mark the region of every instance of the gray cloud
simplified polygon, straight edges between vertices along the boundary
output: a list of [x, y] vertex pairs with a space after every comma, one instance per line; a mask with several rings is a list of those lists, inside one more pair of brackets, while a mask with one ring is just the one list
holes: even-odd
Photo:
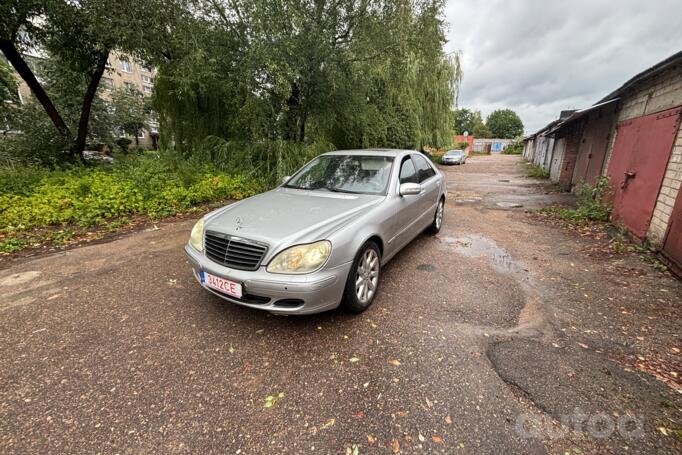
[[682, 0], [449, 0], [446, 9], [446, 19], [449, 25], [447, 51], [462, 50], [464, 76], [459, 105], [480, 110], [486, 115], [495, 109], [508, 107], [517, 111], [524, 122], [527, 132], [535, 131], [557, 117], [560, 110], [589, 106], [639, 72], [682, 49]]

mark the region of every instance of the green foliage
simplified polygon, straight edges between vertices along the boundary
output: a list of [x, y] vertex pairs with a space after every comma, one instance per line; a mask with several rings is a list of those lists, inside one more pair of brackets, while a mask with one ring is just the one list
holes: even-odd
[[[112, 93], [110, 105], [113, 119], [114, 130], [125, 133], [135, 138], [136, 145], [139, 145], [138, 136], [141, 130], [148, 127], [148, 122], [152, 112], [150, 99], [146, 97], [136, 88], [125, 88], [116, 90]], [[122, 147], [119, 140], [116, 141], [118, 145]]]
[[523, 135], [523, 124], [520, 118], [513, 110], [507, 109], [500, 109], [492, 112], [487, 118], [486, 125], [490, 132], [493, 138], [513, 139], [514, 138]]
[[516, 137], [502, 152], [502, 154], [509, 155], [521, 155], [523, 152], [523, 148], [524, 146], [522, 137]]
[[467, 132], [472, 136], [475, 123], [475, 112], [474, 112], [467, 108], [461, 108], [453, 111], [454, 123], [454, 134], [461, 135]]
[[9, 124], [14, 104], [18, 103], [17, 82], [9, 66], [4, 59], [0, 58], [0, 130], [4, 130], [5, 126]]
[[491, 132], [483, 121], [482, 116], [480, 111], [473, 111], [471, 118], [471, 127], [470, 134], [477, 138], [491, 138], [492, 136]]
[[586, 184], [579, 184], [575, 190], [577, 206], [577, 209], [565, 209], [560, 211], [559, 215], [564, 218], [580, 222], [589, 221], [604, 222], [608, 221], [613, 207], [611, 202], [612, 198], [611, 190], [608, 177], [600, 176], [594, 186]]
[[545, 179], [549, 178], [549, 172], [546, 170], [541, 166], [535, 165], [533, 164], [529, 164], [528, 167], [527, 173], [529, 177], [531, 177]]
[[[28, 60], [25, 56], [27, 50], [38, 49], [50, 56], [49, 60], [58, 62], [58, 70], [45, 77], [40, 75], [37, 82], [46, 92], [34, 90], [35, 103], [45, 110], [48, 121], [43, 126], [52, 123], [48, 133], [55, 137], [45, 139], [44, 144], [59, 145], [36, 153], [44, 161], [41, 156], [54, 154], [50, 161], [62, 162], [80, 154], [87, 145], [84, 139], [97, 144], [107, 143], [111, 129], [90, 125], [103, 111], [94, 106], [92, 95], [99, 85], [107, 57], [114, 50], [151, 62], [167, 55], [177, 25], [195, 3], [182, 0], [104, 0], [58, 1], [8, 0], [0, 4], [0, 47], [15, 67]], [[70, 96], [54, 100], [55, 94], [66, 93]], [[30, 151], [32, 147], [19, 147], [20, 152]], [[27, 82], [36, 80], [25, 76]]]
[[597, 221], [607, 221], [612, 210], [611, 197], [612, 196], [608, 177], [604, 176], [600, 176], [594, 186], [586, 184], [580, 184], [576, 190], [576, 197], [579, 212], [589, 219]]
[[469, 143], [467, 142], [455, 142], [452, 148], [458, 150], [465, 150], [468, 146], [469, 148]]
[[2, 169], [3, 185], [0, 195], [0, 234], [8, 235], [11, 240], [13, 234], [33, 228], [55, 225], [73, 224], [84, 226], [99, 224], [110, 218], [134, 214], [144, 214], [153, 217], [167, 216], [187, 210], [199, 203], [228, 198], [241, 199], [264, 189], [261, 181], [244, 176], [224, 174], [213, 166], [179, 159], [171, 153], [160, 158], [140, 156], [133, 156], [119, 160], [113, 166], [89, 167], [77, 167], [65, 170], [42, 171], [33, 177], [25, 168]]
[[175, 35], [176, 46], [171, 58], [162, 62], [155, 89], [154, 106], [160, 117], [162, 146], [173, 144], [184, 153], [201, 149], [205, 138], [217, 137], [229, 142], [269, 142], [286, 141], [296, 143], [332, 142], [340, 148], [383, 146], [418, 149], [423, 145], [441, 146], [449, 143], [453, 128], [448, 115], [455, 99], [461, 74], [458, 55], [445, 56], [442, 49], [445, 39], [441, 17], [443, 3], [431, 0], [367, 1], [346, 0], [309, 4], [298, 0], [270, 1], [201, 2], [187, 26]]

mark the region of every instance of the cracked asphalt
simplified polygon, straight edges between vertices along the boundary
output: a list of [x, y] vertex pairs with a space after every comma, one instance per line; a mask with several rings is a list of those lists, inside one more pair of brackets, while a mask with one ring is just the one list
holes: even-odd
[[680, 372], [682, 284], [634, 256], [599, 258], [587, 253], [598, 242], [555, 225], [538, 223], [525, 210], [556, 204], [571, 204], [571, 196], [551, 191], [544, 183], [526, 177], [519, 157], [494, 156], [469, 158], [466, 165], [444, 168], [449, 188], [444, 227], [438, 237], [420, 236], [385, 268], [378, 297], [369, 311], [355, 316], [336, 311], [308, 317], [279, 317], [227, 303], [198, 288], [182, 253], [192, 221], [160, 224], [160, 230], [135, 233], [113, 241], [19, 261], [0, 271], [0, 447], [1, 453], [180, 453], [542, 453], [679, 452], [682, 399], [679, 386], [640, 368], [643, 359], [654, 359], [676, 377]]

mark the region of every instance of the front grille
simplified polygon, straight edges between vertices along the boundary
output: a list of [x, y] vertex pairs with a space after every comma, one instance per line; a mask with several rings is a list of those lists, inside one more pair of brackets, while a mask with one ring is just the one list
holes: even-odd
[[259, 242], [252, 241], [216, 232], [208, 231], [205, 234], [205, 249], [207, 257], [213, 261], [220, 264], [234, 269], [243, 270], [256, 270], [260, 264], [267, 251], [267, 246]]

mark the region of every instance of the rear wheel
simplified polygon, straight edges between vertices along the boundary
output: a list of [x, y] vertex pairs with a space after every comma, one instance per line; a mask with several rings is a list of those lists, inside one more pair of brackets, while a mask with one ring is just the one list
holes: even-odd
[[438, 205], [435, 213], [434, 218], [432, 223], [427, 230], [430, 234], [436, 234], [440, 232], [442, 226], [444, 214], [444, 200], [441, 198], [438, 203]]
[[373, 241], [368, 241], [359, 250], [354, 261], [349, 274], [344, 292], [342, 306], [344, 309], [353, 313], [360, 313], [367, 309], [372, 304], [378, 289], [381, 267], [381, 253], [379, 247]]

